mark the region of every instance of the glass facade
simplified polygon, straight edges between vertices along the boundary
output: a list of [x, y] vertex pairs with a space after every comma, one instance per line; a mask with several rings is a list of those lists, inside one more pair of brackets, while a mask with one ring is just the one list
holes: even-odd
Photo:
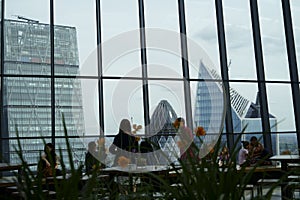
[[[4, 26], [5, 28], [4, 47], [4, 74], [2, 90], [3, 99], [2, 132], [2, 137], [13, 138], [6, 143], [6, 149], [2, 153], [2, 157], [6, 161], [12, 163], [19, 162], [18, 156], [16, 152], [17, 144], [17, 138], [20, 137], [21, 147], [27, 161], [31, 163], [36, 162], [40, 154], [44, 147], [43, 138], [47, 142], [51, 141], [52, 133], [51, 106], [51, 73], [50, 42], [49, 25], [40, 23], [29, 19], [21, 18], [18, 20], [5, 20]], [[85, 133], [83, 113], [81, 83], [77, 79], [71, 78], [56, 78], [54, 82], [55, 94], [55, 136], [65, 136], [62, 124], [62, 114], [64, 115], [67, 126], [69, 136], [79, 136]], [[79, 64], [76, 31], [75, 27], [58, 26], [54, 26], [55, 40], [55, 48], [59, 50], [55, 52], [54, 63], [56, 74], [63, 76], [63, 75], [74, 76], [78, 75]], [[76, 151], [84, 149], [81, 140], [73, 137], [70, 141]], [[65, 138], [56, 139], [55, 144], [66, 151]]]
[[289, 149], [294, 154], [299, 154], [300, 142], [300, 117], [299, 68], [296, 63], [299, 59], [299, 13], [300, 2], [296, 1], [277, 1], [191, 1], [163, 1], [141, 0], [128, 3], [117, 1], [95, 1], [91, 0], [75, 3], [69, 0], [63, 2], [45, 1], [42, 6], [38, 7], [40, 1], [31, 0], [25, 3], [16, 0], [2, 1], [1, 40], [1, 106], [1, 158], [10, 162], [17, 162], [14, 146], [17, 142], [16, 131], [17, 127], [26, 159], [33, 162], [43, 148], [43, 139], [54, 143], [64, 149], [65, 141], [61, 116], [64, 115], [74, 154], [79, 160], [83, 159], [86, 144], [102, 135], [106, 137], [106, 147], [110, 146], [112, 136], [117, 133], [121, 119], [126, 118], [135, 124], [140, 124], [144, 127], [139, 133], [143, 138], [147, 133], [147, 129], [155, 119], [151, 117], [161, 101], [166, 101], [178, 117], [183, 117], [192, 130], [197, 126], [203, 126], [211, 136], [211, 141], [215, 141], [220, 134], [229, 147], [232, 147], [238, 135], [247, 127], [241, 138], [248, 139], [254, 134], [261, 139], [265, 147], [272, 150], [275, 155]]

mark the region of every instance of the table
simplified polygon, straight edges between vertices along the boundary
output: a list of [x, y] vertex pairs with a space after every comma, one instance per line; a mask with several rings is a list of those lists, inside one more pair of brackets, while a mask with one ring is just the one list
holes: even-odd
[[[291, 163], [300, 163], [300, 156], [298, 155], [275, 155], [270, 158], [270, 160], [275, 161], [279, 161], [281, 164], [281, 169], [283, 172], [287, 172], [288, 170], [288, 164]], [[287, 184], [286, 181], [284, 181], [286, 184], [283, 184], [281, 185], [282, 199], [288, 199], [290, 194], [288, 194], [287, 189]]]
[[[22, 176], [23, 166], [33, 166], [37, 165], [36, 163], [26, 164], [20, 164], [16, 163], [12, 164], [6, 163], [0, 163], [0, 172], [6, 171], [10, 171], [17, 170], [18, 172], [18, 180], [20, 181]], [[1, 175], [2, 177], [2, 174]]]
[[300, 156], [298, 155], [275, 155], [270, 158], [270, 160], [275, 161], [279, 161], [281, 164], [281, 168], [283, 171], [287, 171], [288, 162], [289, 163], [299, 163], [300, 161]]
[[[134, 165], [128, 165], [127, 167], [123, 168], [118, 166], [116, 167], [112, 167], [101, 169], [102, 173], [110, 176], [110, 180], [113, 181], [114, 177], [122, 176], [127, 177], [128, 177], [128, 180], [130, 191], [134, 192], [135, 188], [134, 189], [133, 177], [145, 177], [151, 173], [160, 176], [167, 176], [171, 173], [180, 169], [174, 168], [170, 168], [170, 166], [151, 165], [143, 166], [138, 166]], [[174, 176], [174, 172], [172, 175]]]

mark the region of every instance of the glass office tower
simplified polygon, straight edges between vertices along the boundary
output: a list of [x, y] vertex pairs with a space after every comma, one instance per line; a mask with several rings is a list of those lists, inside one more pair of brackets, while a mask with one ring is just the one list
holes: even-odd
[[[62, 124], [62, 115], [64, 115], [68, 133], [72, 138], [69, 139], [72, 149], [76, 155], [80, 155], [83, 149], [83, 145], [80, 138], [72, 137], [83, 135], [85, 131], [83, 113], [81, 83], [76, 79], [55, 78], [54, 84], [55, 92], [55, 96], [51, 96], [51, 84], [50, 28], [48, 24], [42, 24], [37, 21], [20, 17], [21, 20], [5, 20], [4, 26], [6, 34], [4, 36], [4, 72], [7, 76], [4, 77], [3, 84], [3, 110], [2, 137], [12, 138], [9, 141], [2, 144], [2, 157], [6, 161], [12, 163], [18, 162], [19, 157], [16, 153], [17, 133], [19, 134], [22, 150], [27, 162], [36, 162], [40, 154], [44, 147], [44, 142], [52, 142], [51, 138], [52, 134], [51, 117], [51, 102], [55, 101], [55, 135], [59, 137], [55, 141], [56, 149], [66, 149], [66, 143], [65, 139], [60, 137], [65, 135]], [[54, 26], [54, 45], [55, 49], [54, 56], [54, 60], [55, 74], [62, 77], [65, 75], [72, 76], [78, 75], [79, 67], [79, 63], [76, 30], [74, 27], [61, 26]], [[64, 159], [67, 164], [69, 159]], [[17, 76], [22, 74], [22, 78]]]
[[[222, 105], [223, 99], [222, 95], [223, 93], [222, 82], [209, 82], [209, 80], [221, 80], [220, 76], [219, 76], [215, 70], [210, 69], [201, 62], [199, 68], [199, 79], [204, 81], [198, 82], [197, 89], [194, 122], [197, 125], [203, 126], [205, 130], [211, 129], [216, 131], [215, 134], [217, 134], [218, 128], [222, 128], [224, 133], [226, 129], [220, 120], [223, 114]], [[245, 98], [234, 89], [230, 87], [230, 95], [232, 119], [234, 131], [234, 133], [238, 134], [243, 132], [252, 134], [246, 134], [241, 136], [240, 139], [249, 141], [252, 136], [256, 135], [260, 140], [263, 144], [263, 141], [260, 134], [254, 134], [261, 132], [261, 121], [260, 106], [259, 101], [257, 96], [255, 104], [254, 103]], [[276, 117], [269, 113], [269, 117], [271, 128], [271, 132], [277, 132], [277, 121]], [[272, 138], [273, 154], [278, 153], [278, 139], [275, 134], [272, 134]], [[209, 143], [214, 134], [212, 132], [208, 141]], [[227, 138], [223, 137], [223, 141], [225, 142]], [[239, 138], [237, 134], [235, 138]]]

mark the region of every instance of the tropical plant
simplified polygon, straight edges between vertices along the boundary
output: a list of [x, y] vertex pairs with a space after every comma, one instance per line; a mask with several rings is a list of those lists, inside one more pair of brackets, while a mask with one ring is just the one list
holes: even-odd
[[[246, 198], [246, 189], [248, 185], [253, 183], [254, 174], [258, 164], [249, 169], [244, 167], [238, 170], [236, 160], [239, 147], [239, 142], [235, 143], [226, 166], [220, 167], [217, 162], [219, 153], [224, 146], [219, 139], [214, 147], [214, 151], [210, 155], [209, 161], [206, 156], [200, 160], [189, 157], [187, 162], [179, 161], [179, 166], [171, 165], [169, 170], [175, 172], [171, 175], [167, 174], [155, 174], [150, 172], [138, 174], [129, 174], [130, 178], [138, 177], [134, 182], [134, 191], [129, 184], [125, 182], [121, 184], [116, 182], [111, 178], [104, 181], [99, 178], [104, 173], [100, 166], [96, 166], [96, 169], [85, 179], [82, 174], [83, 166], [81, 163], [78, 167], [74, 167], [71, 148], [68, 137], [65, 121], [63, 116], [63, 124], [66, 141], [70, 169], [67, 169], [63, 159], [61, 160], [62, 172], [62, 177], [58, 177], [54, 175], [51, 181], [34, 172], [27, 164], [23, 156], [20, 140], [16, 148], [19, 157], [23, 164], [23, 175], [21, 184], [18, 185], [19, 191], [23, 199], [80, 199], [102, 199], [106, 198], [115, 199], [197, 199], [201, 200], [206, 199], [224, 199], [238, 200]], [[274, 190], [288, 174], [283, 174], [285, 175], [269, 188], [265, 196], [261, 197], [253, 197], [256, 199], [270, 199]], [[55, 192], [53, 196], [49, 195], [49, 189]], [[63, 158], [62, 154], [62, 149], [59, 149], [60, 157]], [[193, 142], [194, 148], [199, 149]], [[18, 130], [16, 132], [18, 136]]]

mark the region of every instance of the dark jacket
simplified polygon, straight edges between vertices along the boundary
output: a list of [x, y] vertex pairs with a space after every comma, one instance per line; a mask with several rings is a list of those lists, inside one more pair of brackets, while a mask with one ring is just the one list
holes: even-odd
[[[115, 137], [112, 144], [109, 149], [110, 153], [117, 155], [115, 157], [115, 158], [113, 166], [117, 166], [118, 165], [117, 161], [118, 162], [119, 157], [123, 155], [124, 156], [128, 158], [130, 157], [130, 154], [125, 153], [128, 152], [138, 153], [138, 142], [135, 137], [126, 133], [121, 130], [119, 130], [119, 132]], [[131, 160], [131, 163], [135, 162], [132, 158]], [[124, 150], [126, 152], [121, 152], [120, 149]]]

